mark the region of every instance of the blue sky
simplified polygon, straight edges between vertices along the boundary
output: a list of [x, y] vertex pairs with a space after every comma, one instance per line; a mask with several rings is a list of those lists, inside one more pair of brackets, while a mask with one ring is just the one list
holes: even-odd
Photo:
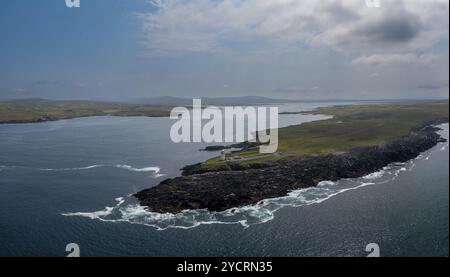
[[28, 91], [30, 97], [34, 93], [48, 97], [77, 97], [77, 90], [80, 97], [88, 97], [90, 92], [96, 89], [87, 91], [87, 87], [106, 85], [131, 70], [138, 61], [137, 57], [138, 49], [137, 40], [139, 25], [133, 13], [151, 7], [143, 1], [103, 0], [82, 1], [82, 8], [76, 9], [67, 9], [63, 0], [28, 1], [20, 0], [8, 0], [3, 2], [0, 11], [0, 28], [1, 38], [0, 49], [2, 64], [0, 71], [2, 91], [12, 90], [18, 94], [23, 90]]
[[3, 0], [0, 6], [0, 98], [23, 98], [34, 97], [68, 99], [114, 99], [147, 97], [167, 95], [184, 97], [254, 95], [298, 99], [365, 99], [388, 98], [448, 98], [448, 1], [381, 0], [381, 8], [368, 8], [363, 0], [334, 1], [292, 0], [245, 0], [241, 1], [203, 0], [81, 0], [81, 8], [67, 9], [64, 0]]

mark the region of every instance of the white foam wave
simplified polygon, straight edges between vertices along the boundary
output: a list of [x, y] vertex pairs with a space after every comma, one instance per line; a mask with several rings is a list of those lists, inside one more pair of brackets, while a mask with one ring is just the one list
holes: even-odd
[[[299, 207], [309, 205], [313, 205], [322, 203], [340, 194], [370, 186], [390, 183], [403, 173], [410, 171], [414, 168], [418, 160], [423, 160], [432, 156], [435, 152], [447, 150], [448, 142], [445, 146], [439, 145], [431, 150], [424, 153], [418, 157], [405, 163], [394, 163], [377, 172], [369, 174], [361, 178], [351, 179], [343, 179], [336, 182], [328, 181], [324, 181], [314, 187], [292, 191], [287, 196], [265, 200], [261, 201], [255, 205], [233, 208], [222, 212], [210, 212], [206, 210], [187, 210], [178, 214], [160, 213], [150, 212], [146, 208], [136, 204], [136, 200], [130, 195], [125, 198], [116, 198], [118, 204], [113, 208], [107, 207], [103, 210], [91, 213], [79, 213], [65, 214], [63, 215], [80, 216], [111, 222], [124, 222], [154, 227], [158, 230], [165, 230], [170, 228], [183, 229], [188, 229], [197, 227], [201, 225], [220, 224], [238, 224], [246, 228], [252, 225], [265, 223], [273, 219], [276, 212], [284, 207]], [[448, 123], [444, 132], [444, 137], [448, 138]]]
[[[402, 164], [391, 167], [387, 167], [375, 174], [370, 174], [362, 178], [356, 179], [346, 179], [335, 182], [329, 181], [324, 181], [318, 184], [318, 186], [309, 188], [292, 191], [287, 196], [263, 200], [255, 205], [250, 205], [231, 209], [221, 212], [210, 212], [206, 210], [187, 210], [177, 214], [149, 212], [146, 208], [134, 203], [126, 203], [135, 201], [132, 196], [115, 199], [118, 203], [114, 208], [106, 207], [102, 210], [93, 212], [66, 213], [65, 216], [78, 216], [110, 222], [124, 222], [154, 227], [158, 230], [165, 230], [170, 228], [181, 229], [188, 229], [197, 227], [201, 225], [220, 224], [237, 224], [247, 228], [252, 225], [257, 224], [261, 224], [272, 220], [275, 216], [275, 212], [285, 207], [299, 207], [307, 205], [319, 204], [329, 199], [342, 193], [361, 188], [387, 182], [391, 178], [395, 178], [397, 172], [403, 171], [406, 165]], [[369, 178], [371, 182], [364, 181]]]
[[324, 181], [320, 182], [317, 186], [320, 187], [328, 186], [332, 186], [336, 185], [336, 182], [328, 181]]
[[108, 216], [112, 214], [115, 209], [116, 208], [120, 207], [125, 201], [124, 197], [119, 197], [114, 200], [118, 203], [113, 207], [105, 207], [105, 209], [100, 211], [90, 212], [84, 212], [68, 213], [64, 213], [61, 215], [66, 216], [75, 216], [86, 217], [92, 219], [98, 219], [102, 220], [103, 218]]
[[114, 200], [118, 202], [117, 206], [118, 206], [122, 205], [125, 201], [124, 197], [119, 197]]
[[93, 165], [82, 167], [64, 168], [40, 168], [37, 170], [44, 171], [75, 171], [84, 170], [88, 170], [96, 168], [104, 167], [106, 165], [100, 165], [95, 164], [97, 165]]
[[64, 213], [61, 215], [68, 216], [75, 216], [86, 217], [92, 219], [101, 219], [101, 218], [109, 215], [113, 212], [114, 208], [115, 207], [106, 207], [105, 209], [101, 211], [91, 212], [84, 212], [68, 213]]
[[385, 170], [380, 170], [382, 171], [375, 172], [367, 175], [361, 178], [368, 180], [376, 179], [381, 177], [385, 174]]
[[98, 168], [112, 167], [120, 169], [127, 170], [133, 172], [139, 172], [143, 173], [148, 172], [153, 172], [155, 179], [166, 175], [160, 173], [162, 168], [156, 166], [140, 168], [137, 168], [130, 165], [121, 165], [119, 164], [111, 166], [112, 165], [98, 164], [81, 167], [55, 168], [36, 168], [24, 166], [12, 166], [0, 165], [0, 171], [7, 169], [12, 169], [21, 168], [41, 171], [48, 172], [54, 172], [75, 171], [79, 171], [90, 170]]
[[117, 168], [123, 169], [135, 172], [153, 172], [157, 174], [162, 170], [158, 167], [152, 167], [136, 168], [129, 165], [121, 165], [119, 164], [114, 166]]

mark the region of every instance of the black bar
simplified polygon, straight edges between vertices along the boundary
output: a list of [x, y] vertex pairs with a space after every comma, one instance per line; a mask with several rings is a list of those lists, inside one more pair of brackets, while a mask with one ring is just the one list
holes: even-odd
[[[179, 266], [187, 264], [212, 264], [208, 275], [215, 274], [228, 275], [253, 273], [262, 274], [297, 273], [303, 276], [311, 274], [330, 274], [334, 276], [338, 274], [356, 274], [360, 275], [387, 274], [429, 274], [448, 271], [448, 258], [6, 258], [0, 260], [0, 275], [5, 276], [3, 273], [11, 274], [24, 273], [34, 274], [54, 272], [59, 273], [81, 274], [94, 273], [105, 273], [109, 271], [113, 273], [125, 273], [129, 276], [130, 272], [141, 271], [147, 276], [153, 276], [157, 273], [168, 274], [188, 274], [193, 272], [188, 271], [178, 272]], [[206, 275], [204, 271], [196, 271], [196, 275]], [[227, 271], [223, 271], [225, 263], [230, 263], [226, 266]], [[250, 272], [248, 265], [253, 265]], [[232, 272], [230, 265], [234, 265]], [[261, 269], [264, 263], [264, 270]]]

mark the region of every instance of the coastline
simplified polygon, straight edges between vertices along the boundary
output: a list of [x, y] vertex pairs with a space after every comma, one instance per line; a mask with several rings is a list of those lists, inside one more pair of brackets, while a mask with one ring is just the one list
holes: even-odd
[[124, 115], [104, 114], [96, 114], [92, 115], [86, 115], [69, 117], [53, 118], [32, 119], [28, 120], [16, 120], [4, 121], [0, 121], [0, 125], [15, 124], [35, 124], [49, 122], [53, 122], [65, 120], [77, 119], [81, 118], [100, 117], [137, 117], [158, 118], [167, 118], [170, 116], [168, 115], [143, 115], [139, 114], [133, 115]]
[[98, 116], [121, 116], [125, 117], [130, 116], [165, 117], [170, 117], [171, 106], [144, 104], [137, 104], [122, 102], [107, 102], [83, 100], [57, 100], [35, 99], [18, 99], [20, 100], [0, 101], [0, 124], [16, 124], [39, 123]]
[[324, 181], [336, 181], [346, 178], [358, 178], [377, 171], [392, 163], [409, 161], [439, 143], [446, 141], [435, 132], [440, 129], [433, 126], [443, 123], [448, 123], [448, 118], [439, 118], [424, 123], [411, 130], [408, 135], [379, 145], [353, 148], [343, 153], [338, 153], [308, 157], [293, 157], [265, 163], [233, 168], [225, 171], [217, 170], [199, 170], [195, 165], [186, 167], [183, 173], [184, 176], [165, 180], [157, 186], [139, 192], [134, 195], [144, 207], [153, 212], [175, 214], [187, 210], [207, 209], [212, 212], [219, 212], [237, 207], [255, 204], [265, 199], [280, 197], [287, 195], [291, 191], [315, 186]]

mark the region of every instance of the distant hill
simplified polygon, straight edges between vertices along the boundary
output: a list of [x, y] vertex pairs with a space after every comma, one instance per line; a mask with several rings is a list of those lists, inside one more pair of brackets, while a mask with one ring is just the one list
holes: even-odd
[[[201, 98], [203, 105], [216, 105], [220, 106], [229, 105], [243, 105], [260, 104], [283, 103], [289, 102], [291, 100], [278, 99], [274, 99], [265, 97], [253, 96], [244, 96], [240, 97], [220, 97], [216, 98], [206, 97]], [[172, 106], [185, 106], [192, 105], [192, 98], [183, 98], [167, 96], [160, 97], [144, 98], [129, 100], [128, 102], [143, 104], [157, 105]]]

